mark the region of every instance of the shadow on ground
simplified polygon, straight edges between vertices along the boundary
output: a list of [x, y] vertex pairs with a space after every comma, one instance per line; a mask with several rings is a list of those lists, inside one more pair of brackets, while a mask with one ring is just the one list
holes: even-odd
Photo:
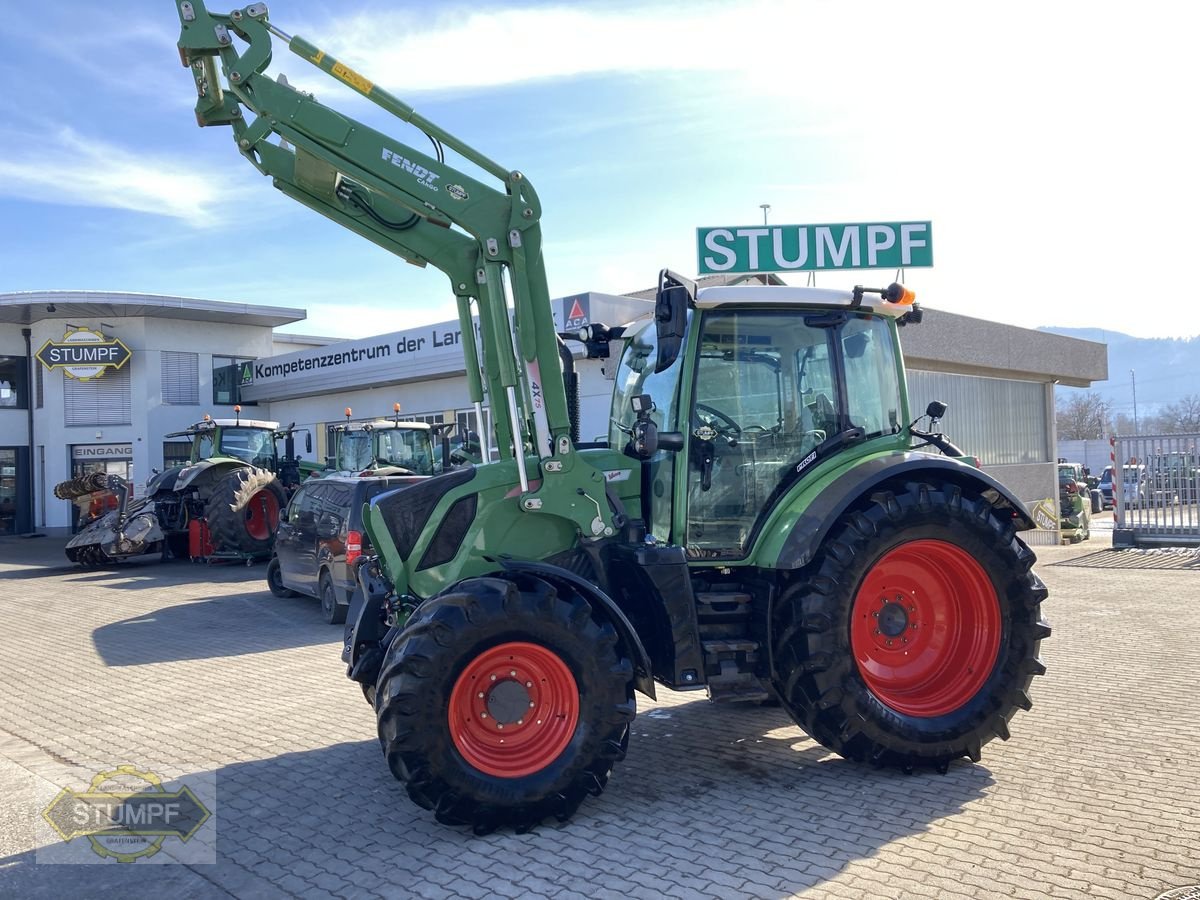
[[149, 613], [101, 626], [92, 632], [93, 644], [107, 666], [127, 666], [244, 655], [275, 650], [324, 644], [342, 639], [342, 628], [324, 622], [316, 599], [304, 597], [280, 599], [263, 590], [175, 601], [170, 605]]
[[697, 895], [786, 896], [823, 883], [854, 861], [871, 856], [891, 841], [922, 831], [983, 797], [992, 780], [987, 768], [962, 764], [945, 776], [893, 774], [839, 761], [797, 731], [779, 710], [721, 708], [700, 700], [637, 717], [628, 760], [617, 768], [606, 794], [586, 802], [571, 823], [547, 825], [525, 836], [499, 832], [483, 837], [435, 823], [432, 814], [413, 805], [389, 773], [375, 740], [364, 740], [226, 766], [216, 772], [218, 865], [192, 867], [37, 867], [30, 852], [0, 860], [0, 894], [55, 898], [77, 893], [143, 896], [164, 885], [176, 896], [295, 893], [317, 886], [336, 892], [361, 888], [391, 896], [457, 895], [467, 886], [490, 895], [535, 892], [551, 896], [567, 887], [589, 895], [601, 887], [620, 893], [655, 887], [656, 872]]

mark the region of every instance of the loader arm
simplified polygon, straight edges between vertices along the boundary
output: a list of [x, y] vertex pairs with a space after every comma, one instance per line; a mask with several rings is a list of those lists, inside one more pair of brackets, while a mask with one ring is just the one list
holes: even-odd
[[[176, 0], [181, 27], [179, 46], [182, 63], [191, 69], [197, 89], [196, 117], [200, 126], [229, 125], [240, 153], [285, 194], [417, 266], [431, 265], [447, 274], [458, 307], [470, 397], [479, 414], [485, 400], [490, 403], [500, 458], [515, 463], [523, 511], [560, 515], [575, 522], [586, 539], [613, 533], [612, 513], [605, 498], [603, 473], [579, 456], [574, 446], [543, 260], [539, 201], [531, 184], [520, 172], [504, 168], [416, 113], [411, 107], [300, 37], [292, 37], [269, 23], [266, 3], [255, 3], [227, 14], [208, 13], [202, 0]], [[272, 59], [273, 39], [430, 138], [436, 156], [431, 156], [327, 107], [308, 94], [264, 74]], [[443, 149], [447, 147], [497, 181], [489, 185], [444, 163]], [[479, 319], [478, 335], [473, 322], [473, 307]]]

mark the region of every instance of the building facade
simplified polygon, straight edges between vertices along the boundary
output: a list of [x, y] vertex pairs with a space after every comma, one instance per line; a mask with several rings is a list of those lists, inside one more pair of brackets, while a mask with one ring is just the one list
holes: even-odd
[[[205, 412], [229, 416], [237, 395], [231, 367], [279, 352], [273, 339], [274, 328], [304, 319], [305, 311], [167, 296], [119, 293], [45, 291], [0, 295], [0, 533], [24, 533], [38, 529], [68, 530], [78, 523], [79, 508], [52, 495], [55, 483], [92, 470], [118, 474], [133, 483], [136, 497], [152, 472], [176, 461], [187, 450], [164, 436], [200, 420]], [[115, 348], [99, 365], [66, 365], [73, 362], [97, 363], [97, 349]], [[4, 395], [3, 381], [12, 385]]]

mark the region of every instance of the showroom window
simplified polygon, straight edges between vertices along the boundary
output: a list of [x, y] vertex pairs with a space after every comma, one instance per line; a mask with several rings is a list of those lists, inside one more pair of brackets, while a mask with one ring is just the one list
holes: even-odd
[[247, 367], [254, 362], [254, 358], [247, 358], [212, 355], [212, 364], [213, 404], [218, 405], [229, 405], [240, 404], [249, 406], [258, 405], [254, 402], [240, 400], [240, 387]]
[[199, 354], [191, 352], [161, 351], [161, 381], [162, 401], [164, 405], [199, 405]]
[[28, 407], [27, 360], [22, 356], [0, 356], [0, 408], [18, 408], [23, 409]]

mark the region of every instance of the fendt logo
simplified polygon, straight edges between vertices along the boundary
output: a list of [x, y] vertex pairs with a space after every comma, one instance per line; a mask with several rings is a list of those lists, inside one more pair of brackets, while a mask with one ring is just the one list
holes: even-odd
[[389, 162], [414, 176], [420, 184], [434, 191], [439, 189], [434, 183], [441, 177], [420, 165], [415, 163], [387, 148], [382, 148], [382, 159]]

